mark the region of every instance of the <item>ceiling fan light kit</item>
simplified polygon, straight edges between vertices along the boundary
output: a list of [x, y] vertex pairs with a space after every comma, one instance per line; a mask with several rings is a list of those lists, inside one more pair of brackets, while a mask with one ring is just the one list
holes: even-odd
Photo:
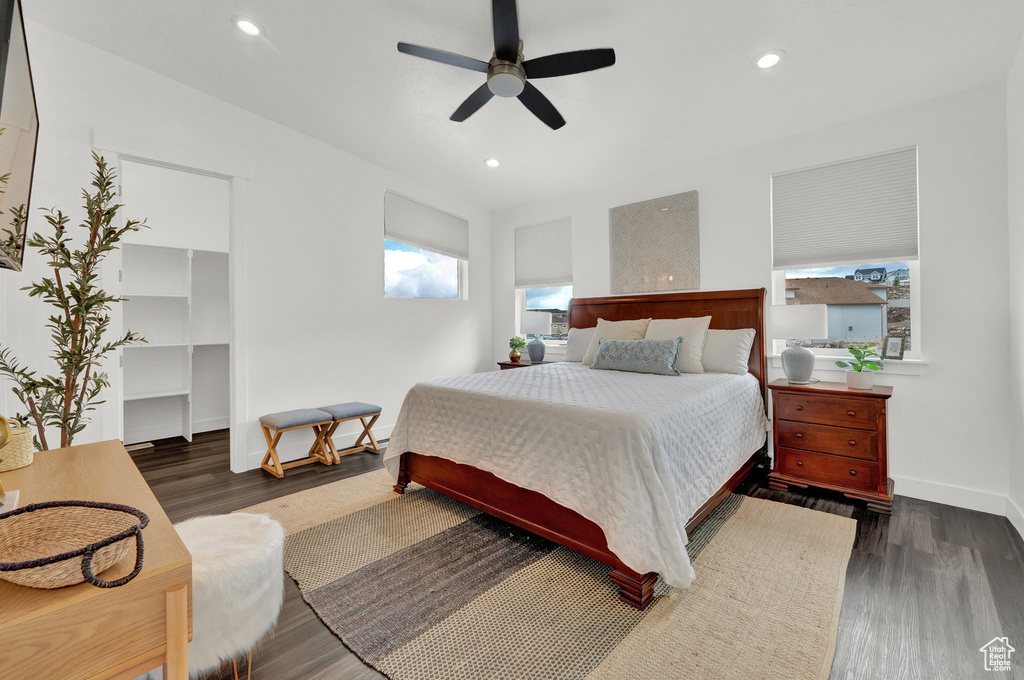
[[520, 39], [516, 4], [515, 0], [492, 0], [492, 18], [495, 50], [489, 62], [448, 52], [402, 42], [398, 43], [398, 50], [403, 53], [487, 74], [487, 80], [465, 100], [451, 116], [452, 121], [463, 122], [496, 95], [505, 98], [516, 97], [538, 118], [554, 130], [565, 126], [565, 120], [554, 106], [529, 80], [575, 74], [607, 67], [615, 64], [615, 54], [611, 47], [562, 53], [529, 60], [523, 59], [523, 43]]

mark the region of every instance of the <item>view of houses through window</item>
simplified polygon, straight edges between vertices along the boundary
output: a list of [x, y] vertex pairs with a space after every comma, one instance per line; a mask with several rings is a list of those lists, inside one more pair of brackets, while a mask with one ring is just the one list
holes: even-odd
[[384, 239], [384, 261], [385, 297], [414, 298], [455, 299], [460, 298], [459, 275], [459, 262], [457, 258], [434, 252], [396, 241]]
[[875, 343], [880, 346], [884, 336], [902, 336], [906, 338], [904, 349], [909, 352], [912, 343], [911, 314], [911, 293], [913, 284], [909, 262], [892, 262], [851, 266], [838, 266], [786, 271], [786, 304], [825, 304], [828, 308], [828, 338], [798, 339], [808, 347], [823, 348], [846, 348], [852, 344]]
[[[573, 296], [573, 287], [569, 285], [526, 289], [526, 309], [532, 311], [546, 311], [552, 313], [552, 326], [550, 334], [539, 335], [544, 340], [565, 340], [568, 336], [568, 310], [569, 302]], [[539, 336], [533, 334], [528, 334], [527, 338], [531, 339]]]

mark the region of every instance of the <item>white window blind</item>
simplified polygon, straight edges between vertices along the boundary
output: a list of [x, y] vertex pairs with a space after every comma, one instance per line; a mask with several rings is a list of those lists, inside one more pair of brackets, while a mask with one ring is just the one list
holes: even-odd
[[812, 265], [902, 261], [918, 258], [918, 219], [917, 148], [912, 147], [800, 170], [772, 174], [773, 267], [783, 269]]
[[469, 226], [467, 220], [390, 191], [385, 191], [385, 238], [468, 261], [469, 255]]
[[515, 278], [517, 287], [537, 287], [572, 284], [572, 253], [571, 218], [564, 218], [550, 222], [517, 228], [515, 232]]

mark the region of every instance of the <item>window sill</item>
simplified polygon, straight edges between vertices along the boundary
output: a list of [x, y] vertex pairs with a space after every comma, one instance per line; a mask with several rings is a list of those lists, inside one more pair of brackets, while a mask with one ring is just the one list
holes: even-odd
[[[882, 375], [910, 375], [919, 376], [924, 374], [924, 370], [928, 363], [925, 359], [906, 359], [904, 360], [886, 360], [884, 364], [884, 370], [878, 373]], [[846, 370], [835, 365], [835, 361], [842, 360], [842, 356], [815, 356], [814, 372], [831, 372], [839, 375], [844, 374]], [[772, 368], [782, 369], [781, 359], [779, 354], [772, 354], [768, 356]]]

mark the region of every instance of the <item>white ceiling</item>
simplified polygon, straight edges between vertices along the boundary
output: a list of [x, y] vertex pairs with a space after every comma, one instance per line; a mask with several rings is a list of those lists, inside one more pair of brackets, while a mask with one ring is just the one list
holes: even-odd
[[[451, 123], [447, 117], [481, 83], [485, 75], [399, 54], [395, 43], [407, 41], [487, 60], [493, 51], [488, 0], [175, 0], [23, 0], [28, 17], [191, 86], [392, 169], [450, 189], [487, 208], [501, 208], [612, 182], [616, 179], [928, 99], [1006, 78], [1024, 25], [1024, 2], [1013, 0], [623, 0], [518, 0], [525, 58], [589, 47], [615, 47], [618, 64], [605, 70], [536, 82], [568, 122], [559, 132], [548, 129], [515, 100], [494, 99], [465, 123]], [[771, 71], [755, 71], [750, 64], [754, 55], [768, 48], [784, 48], [789, 57]], [[248, 15], [263, 25], [265, 37], [249, 39], [229, 23], [235, 14]], [[502, 159], [497, 171], [482, 165], [488, 156]]]

